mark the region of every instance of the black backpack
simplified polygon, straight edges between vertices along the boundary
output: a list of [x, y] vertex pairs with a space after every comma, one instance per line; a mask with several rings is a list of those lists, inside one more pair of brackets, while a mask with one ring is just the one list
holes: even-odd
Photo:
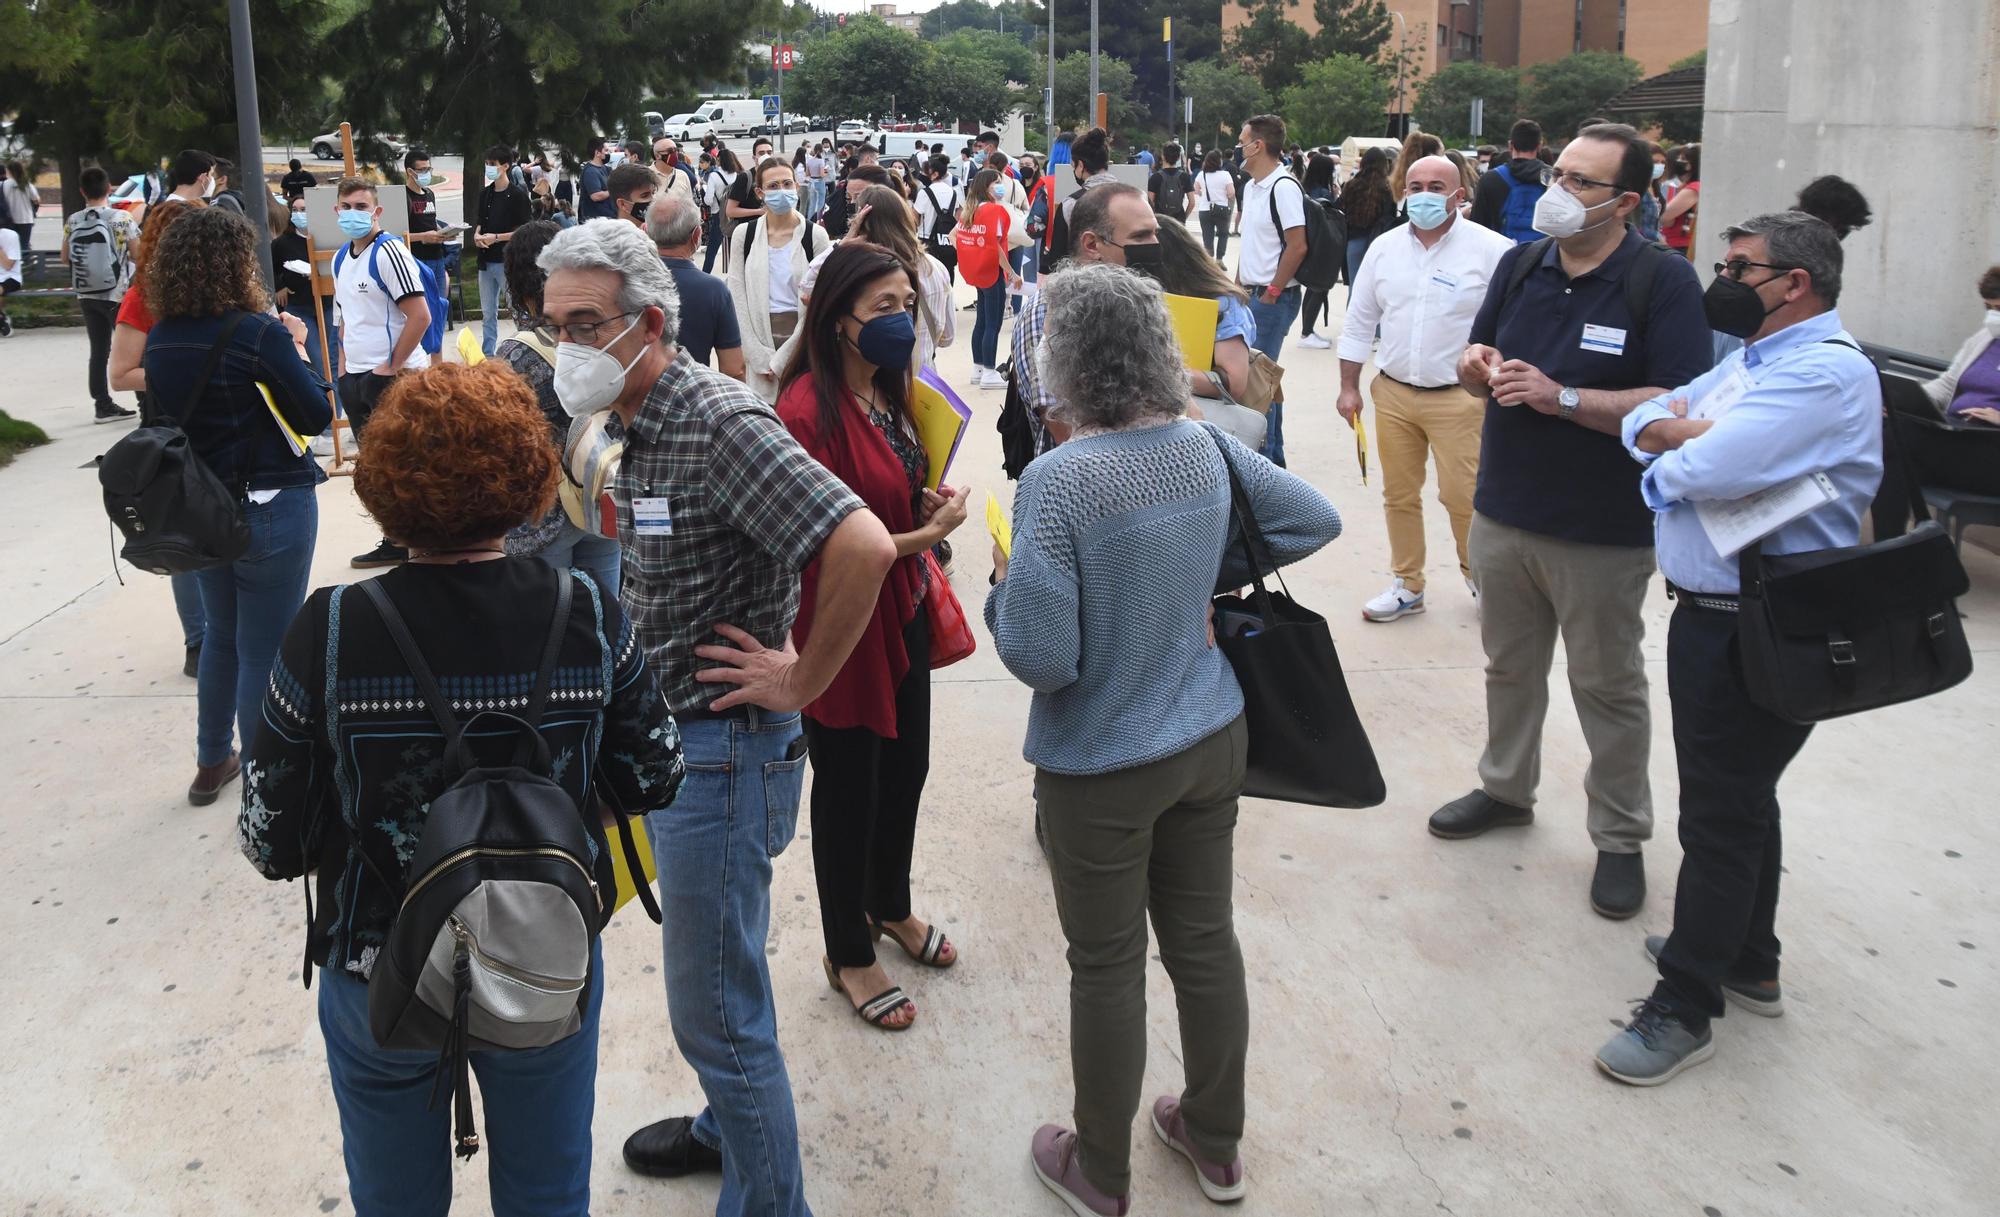
[[1280, 238], [1281, 251], [1284, 230], [1275, 196], [1282, 181], [1290, 181], [1301, 193], [1307, 251], [1295, 272], [1295, 279], [1305, 287], [1322, 291], [1329, 290], [1338, 283], [1345, 267], [1346, 244], [1343, 215], [1341, 231], [1336, 231], [1334, 217], [1338, 213], [1319, 205], [1306, 194], [1302, 185], [1288, 175], [1281, 175], [1281, 181], [1274, 183], [1269, 196], [1271, 220]]
[[[741, 221], [738, 232], [742, 234], [740, 256], [747, 259], [752, 246], [755, 232], [762, 217], [762, 213], [757, 213]], [[811, 221], [802, 221], [801, 240], [806, 256], [809, 261], [816, 256], [812, 234], [816, 225]], [[738, 239], [733, 234], [731, 240]]]
[[956, 209], [941, 206], [931, 188], [936, 184], [930, 181], [921, 187], [933, 210], [933, 218], [927, 238], [930, 245], [936, 247], [955, 247], [953, 234], [957, 221]]
[[[100, 458], [98, 471], [106, 512], [125, 539], [120, 555], [137, 568], [161, 575], [184, 574], [228, 564], [249, 549], [250, 533], [240, 505], [248, 486], [230, 490], [194, 451], [176, 418], [156, 411], [154, 424], [137, 428], [119, 440]], [[232, 310], [180, 410], [183, 417], [197, 405], [245, 313]]]
[[[592, 981], [593, 945], [610, 916], [610, 896], [593, 865], [607, 846], [593, 799], [583, 809], [552, 776], [550, 751], [539, 730], [563, 640], [569, 627], [575, 575], [563, 571], [532, 694], [522, 716], [482, 709], [461, 725], [379, 580], [360, 584], [391, 636], [446, 742], [441, 767], [452, 784], [431, 800], [420, 838], [399, 883], [376, 873], [387, 889], [400, 892], [399, 910], [372, 967], [368, 990], [370, 1028], [380, 1047], [439, 1052], [432, 1101], [453, 1100], [456, 1155], [468, 1158], [478, 1151], [468, 1075], [470, 1051], [535, 1049], [567, 1039], [582, 1023]], [[482, 723], [509, 728], [516, 742], [510, 763], [499, 766], [476, 765], [467, 745], [471, 726]], [[633, 875], [641, 875], [629, 831], [620, 833]], [[645, 908], [658, 920], [657, 904], [641, 882]]]
[[1153, 211], [1159, 215], [1165, 215], [1175, 219], [1184, 219], [1187, 213], [1186, 205], [1187, 197], [1193, 187], [1192, 176], [1186, 171], [1178, 168], [1162, 169], [1154, 175], [1152, 192], [1154, 196]]

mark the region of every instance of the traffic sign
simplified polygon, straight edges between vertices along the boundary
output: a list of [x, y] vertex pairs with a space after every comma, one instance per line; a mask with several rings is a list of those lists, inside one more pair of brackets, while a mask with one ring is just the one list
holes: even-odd
[[788, 44], [780, 46], [772, 46], [772, 59], [774, 68], [781, 71], [789, 70], [799, 64], [800, 58], [794, 46]]
[[777, 95], [763, 95], [762, 99], [763, 105], [763, 111], [766, 116], [775, 116], [779, 113], [781, 98]]

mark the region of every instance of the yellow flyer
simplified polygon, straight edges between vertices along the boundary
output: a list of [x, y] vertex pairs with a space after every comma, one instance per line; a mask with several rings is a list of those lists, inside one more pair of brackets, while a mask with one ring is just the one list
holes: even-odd
[[986, 505], [986, 522], [991, 536], [1005, 557], [1011, 559], [1011, 525], [996, 497], [989, 490]]

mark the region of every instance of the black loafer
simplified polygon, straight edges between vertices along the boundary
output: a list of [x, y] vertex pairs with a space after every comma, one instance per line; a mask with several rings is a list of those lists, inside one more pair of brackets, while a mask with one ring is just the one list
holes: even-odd
[[1482, 790], [1476, 790], [1443, 806], [1430, 817], [1428, 823], [1430, 834], [1445, 839], [1464, 839], [1478, 836], [1493, 828], [1532, 825], [1534, 818], [1533, 810], [1504, 803], [1492, 798]]
[[707, 1146], [693, 1136], [694, 1117], [682, 1116], [668, 1119], [646, 1126], [630, 1136], [623, 1146], [624, 1160], [633, 1171], [646, 1176], [671, 1178], [706, 1172], [721, 1172], [722, 1158], [720, 1151]]
[[1600, 915], [1613, 920], [1623, 920], [1634, 916], [1645, 903], [1646, 885], [1642, 853], [1613, 853], [1600, 851], [1590, 891], [1591, 906]]

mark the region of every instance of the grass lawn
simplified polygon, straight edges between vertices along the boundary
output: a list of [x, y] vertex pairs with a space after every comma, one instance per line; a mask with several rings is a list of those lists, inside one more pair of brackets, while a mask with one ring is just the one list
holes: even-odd
[[10, 463], [18, 452], [49, 442], [48, 436], [37, 425], [15, 419], [0, 410], [0, 469]]

